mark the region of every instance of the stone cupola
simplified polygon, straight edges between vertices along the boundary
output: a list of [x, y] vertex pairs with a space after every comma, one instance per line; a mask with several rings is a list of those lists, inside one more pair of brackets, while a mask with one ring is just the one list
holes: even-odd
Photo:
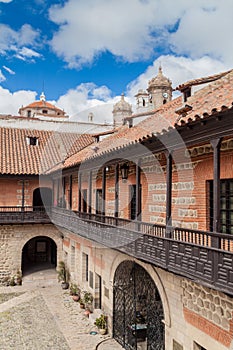
[[124, 96], [124, 92], [123, 94], [122, 92], [120, 101], [116, 103], [113, 107], [113, 112], [112, 110], [113, 116], [113, 120], [114, 128], [121, 126], [124, 122], [124, 119], [132, 116], [132, 107], [129, 103], [125, 101]]
[[150, 102], [152, 108], [155, 109], [159, 108], [162, 105], [172, 100], [172, 83], [168, 78], [163, 75], [162, 71], [162, 67], [160, 66], [159, 68], [158, 75], [149, 81], [147, 90], [149, 95], [149, 104]]

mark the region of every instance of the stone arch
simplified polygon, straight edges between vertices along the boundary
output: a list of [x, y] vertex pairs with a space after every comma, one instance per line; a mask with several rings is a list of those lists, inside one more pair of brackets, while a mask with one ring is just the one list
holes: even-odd
[[22, 264], [22, 255], [23, 247], [32, 239], [36, 237], [40, 238], [41, 237], [46, 237], [52, 240], [56, 245], [57, 249], [57, 253], [56, 266], [58, 261], [62, 260], [62, 240], [63, 234], [53, 225], [32, 225], [34, 226], [28, 225], [24, 225], [17, 228], [17, 240], [15, 241], [14, 260], [14, 270], [21, 270]]
[[57, 246], [54, 240], [47, 236], [36, 236], [32, 238], [28, 241], [26, 243], [23, 247], [22, 252], [21, 269], [23, 273], [28, 270], [33, 268], [35, 270], [41, 270], [49, 268], [55, 268], [57, 265]]
[[114, 275], [113, 294], [113, 336], [123, 347], [131, 349], [138, 349], [139, 342], [143, 347], [160, 350], [165, 348], [165, 338], [164, 311], [162, 301], [158, 290], [152, 278], [148, 272], [142, 265], [131, 259], [127, 259], [120, 263], [117, 268]]
[[123, 262], [127, 260], [134, 261], [138, 264], [142, 266], [149, 274], [153, 280], [160, 295], [162, 301], [164, 312], [164, 322], [166, 326], [167, 327], [171, 327], [171, 320], [170, 309], [167, 294], [163, 283], [158, 271], [157, 272], [157, 268], [151, 265], [138, 260], [131, 257], [127, 256], [127, 258], [123, 255], [122, 254], [118, 254], [116, 258], [114, 260], [111, 267], [110, 272], [110, 280], [113, 284], [115, 272], [118, 266]]

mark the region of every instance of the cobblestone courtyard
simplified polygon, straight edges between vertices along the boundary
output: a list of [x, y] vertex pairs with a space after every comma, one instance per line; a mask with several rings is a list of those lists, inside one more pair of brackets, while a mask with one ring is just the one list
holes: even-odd
[[78, 303], [73, 301], [68, 292], [62, 290], [60, 285], [56, 282], [56, 275], [55, 271], [47, 270], [26, 277], [22, 286], [8, 287], [0, 287], [0, 350], [14, 349], [21, 350], [43, 350], [47, 349], [56, 350], [118, 350], [123, 348], [119, 344], [109, 337], [109, 335], [103, 336], [99, 334], [91, 335], [90, 332], [97, 329], [91, 321], [85, 316]]

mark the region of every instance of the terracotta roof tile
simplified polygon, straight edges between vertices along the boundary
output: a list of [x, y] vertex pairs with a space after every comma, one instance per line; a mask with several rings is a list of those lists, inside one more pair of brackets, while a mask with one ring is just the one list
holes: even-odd
[[201, 78], [194, 79], [181, 84], [177, 87], [176, 86], [175, 90], [179, 90], [182, 91], [191, 86], [198, 85], [210, 82], [217, 80], [221, 78], [230, 72], [232, 71], [230, 70], [228, 71], [213, 75]]
[[28, 109], [29, 108], [47, 108], [59, 111], [60, 111], [64, 112], [62, 110], [50, 103], [46, 101], [40, 100], [41, 101], [36, 101], [26, 106], [20, 108], [20, 110]]
[[[48, 131], [44, 131], [9, 128], [0, 128], [0, 147], [1, 151], [0, 168], [0, 173], [2, 174], [37, 175], [52, 167], [65, 159], [93, 142], [93, 136], [84, 134], [80, 135], [73, 133], [61, 133]], [[38, 145], [29, 145], [28, 142], [30, 137], [34, 137], [38, 139]]]
[[161, 133], [165, 130], [176, 127], [178, 125], [183, 125], [199, 118], [207, 117], [215, 111], [220, 111], [227, 108], [232, 108], [233, 94], [233, 69], [225, 74], [220, 75], [219, 79], [214, 81], [207, 86], [197, 91], [193, 96], [189, 97], [187, 103], [192, 106], [192, 110], [189, 111], [186, 116], [181, 118], [176, 114], [176, 110], [182, 106], [182, 96], [181, 96], [162, 106], [147, 118], [135, 126], [131, 128], [125, 125], [121, 127], [112, 135], [106, 138], [102, 141], [95, 145], [97, 148], [90, 146], [69, 158], [67, 158], [64, 164], [65, 167], [69, 167], [82, 162], [86, 159], [90, 159], [126, 146], [132, 143], [139, 142], [144, 138], [153, 135], [151, 134]]

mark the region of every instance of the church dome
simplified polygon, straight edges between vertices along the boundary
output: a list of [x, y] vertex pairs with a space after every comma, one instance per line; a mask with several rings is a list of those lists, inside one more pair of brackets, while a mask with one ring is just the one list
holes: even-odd
[[148, 84], [148, 91], [155, 88], [160, 87], [164, 87], [171, 88], [172, 84], [171, 80], [164, 76], [162, 72], [162, 68], [160, 65], [159, 70], [157, 76], [151, 79]]
[[121, 100], [114, 105], [113, 108], [113, 113], [122, 111], [123, 112], [128, 112], [132, 113], [132, 107], [129, 103], [125, 101], [124, 97], [124, 93], [122, 93], [121, 96]]

